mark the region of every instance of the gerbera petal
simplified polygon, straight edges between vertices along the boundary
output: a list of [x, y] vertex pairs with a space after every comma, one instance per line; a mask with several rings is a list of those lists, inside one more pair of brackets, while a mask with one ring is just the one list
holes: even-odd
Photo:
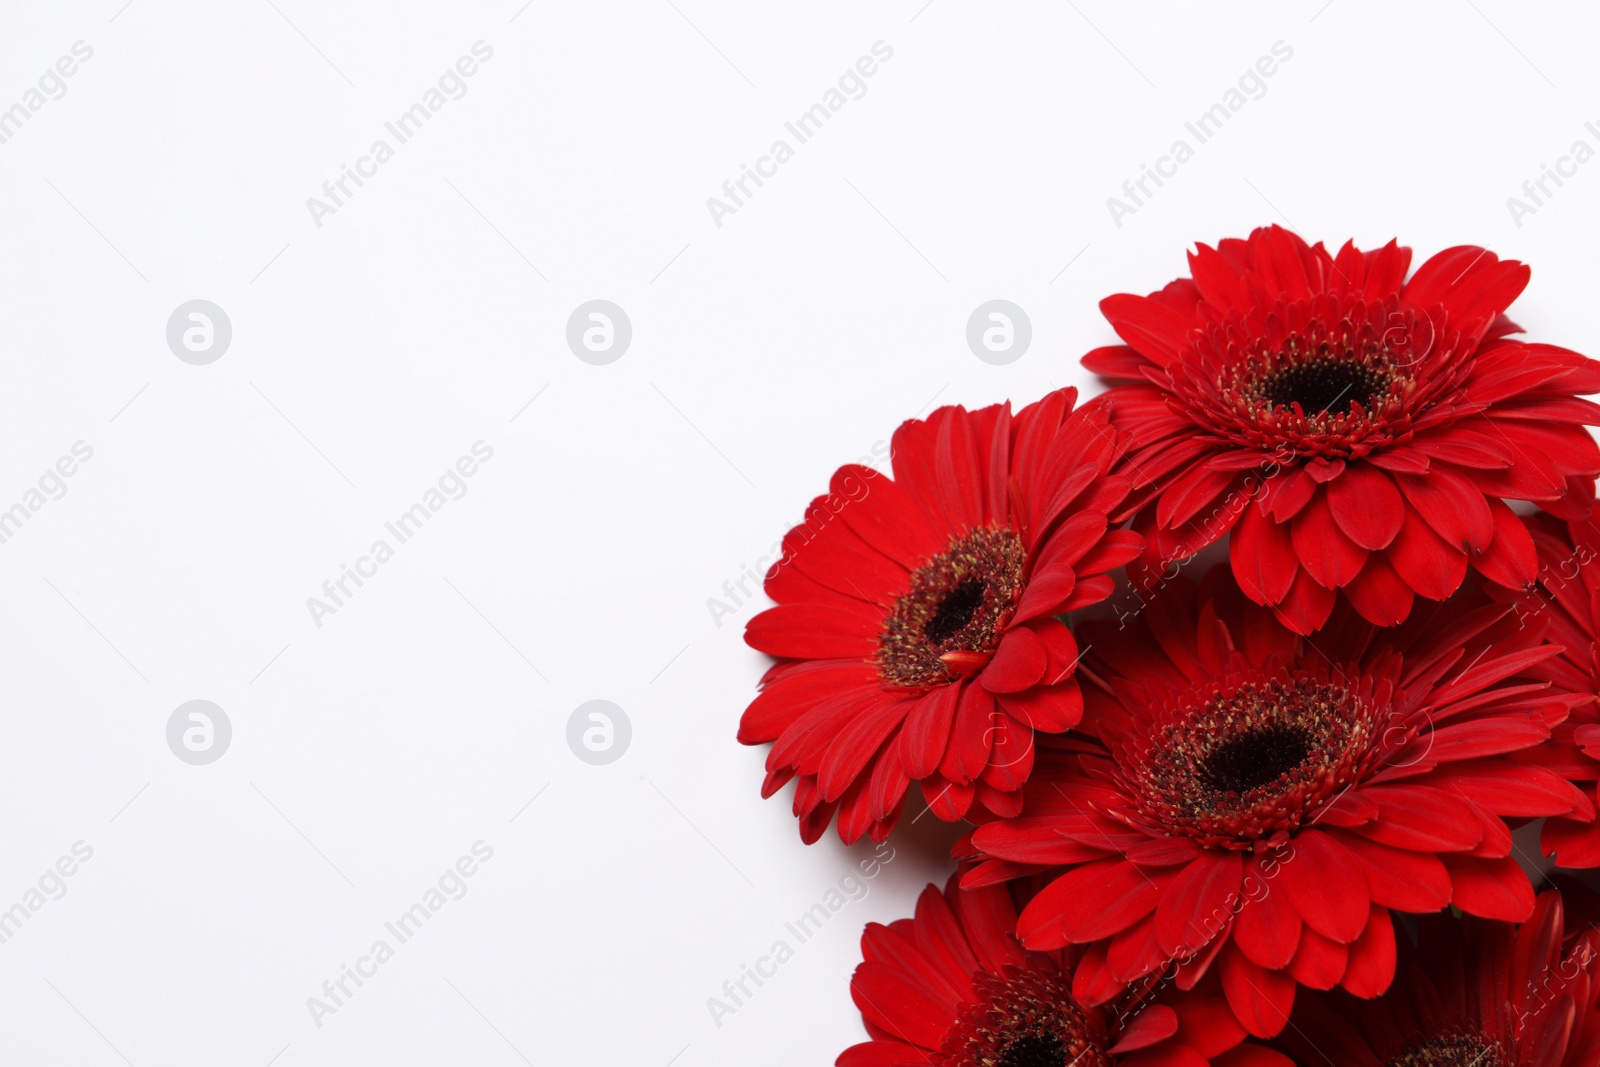
[[[1294, 551], [1301, 565], [1319, 584], [1328, 589], [1336, 589], [1349, 583], [1359, 574], [1369, 553], [1349, 538], [1335, 522], [1328, 502], [1329, 494], [1321, 491], [1294, 517], [1291, 526]], [[1466, 560], [1463, 555], [1463, 573]]]
[[1254, 962], [1262, 967], [1275, 970], [1286, 967], [1296, 952], [1301, 936], [1303, 922], [1299, 913], [1286, 897], [1268, 882], [1258, 879], [1253, 883], [1260, 895], [1252, 894], [1241, 908], [1233, 929], [1233, 939], [1240, 949]]
[[1370, 557], [1360, 574], [1344, 589], [1351, 602], [1364, 618], [1376, 625], [1386, 627], [1398, 625], [1410, 612], [1414, 597], [1412, 589], [1400, 576], [1386, 556], [1375, 555]]
[[948, 685], [936, 689], [916, 702], [907, 717], [900, 736], [902, 757], [905, 768], [912, 777], [922, 779], [935, 772], [943, 758], [949, 741], [962, 686]]
[[775, 656], [796, 658], [823, 659], [866, 658], [875, 651], [882, 619], [865, 608], [852, 608], [839, 604], [780, 604], [757, 615], [748, 623], [745, 638], [751, 647]]
[[1282, 862], [1278, 879], [1286, 895], [1308, 926], [1324, 936], [1345, 945], [1360, 935], [1367, 922], [1370, 900], [1366, 877], [1353, 857], [1328, 833], [1311, 832], [1298, 835], [1293, 843], [1294, 853]]
[[899, 969], [871, 962], [864, 962], [858, 966], [851, 984], [852, 995], [864, 1018], [885, 1031], [901, 1036], [907, 1042], [929, 1048], [938, 1048], [949, 1023], [950, 1008], [939, 1003]]
[[1274, 1037], [1285, 1027], [1294, 1002], [1296, 982], [1286, 971], [1262, 969], [1231, 946], [1223, 950], [1219, 958], [1219, 971], [1228, 1002], [1235, 1016], [1252, 1036], [1267, 1038]]
[[1286, 969], [1300, 984], [1311, 988], [1324, 990], [1333, 988], [1344, 975], [1349, 955], [1349, 946], [1323, 937], [1313, 929], [1308, 928], [1303, 931], [1296, 954]]
[[1489, 504], [1494, 523], [1494, 536], [1488, 548], [1472, 559], [1475, 568], [1492, 582], [1512, 589], [1530, 587], [1538, 576], [1537, 554], [1531, 537], [1518, 516], [1502, 500], [1490, 499]]
[[1298, 568], [1289, 525], [1273, 522], [1257, 504], [1245, 507], [1230, 539], [1230, 558], [1235, 576], [1244, 592], [1259, 603], [1271, 605], [1280, 603], [1287, 597], [1295, 581]]
[[1159, 946], [1172, 957], [1197, 952], [1231, 924], [1238, 899], [1243, 867], [1241, 853], [1229, 850], [1208, 850], [1187, 865], [1167, 889], [1155, 913], [1155, 933]]
[[1393, 980], [1396, 963], [1396, 945], [1394, 927], [1387, 909], [1374, 905], [1367, 927], [1359, 938], [1351, 945], [1341, 985], [1356, 997], [1369, 998], [1377, 997], [1388, 989]]
[[1374, 551], [1386, 548], [1401, 531], [1405, 513], [1400, 491], [1385, 472], [1364, 463], [1356, 463], [1348, 466], [1342, 475], [1328, 484], [1326, 491], [1329, 508], [1342, 530], [1360, 547]]
[[1442, 600], [1454, 593], [1465, 579], [1468, 557], [1465, 552], [1446, 541], [1414, 509], [1407, 507], [1404, 527], [1389, 548], [1388, 559], [1397, 574], [1416, 594], [1435, 600]]
[[1452, 885], [1452, 904], [1463, 912], [1483, 918], [1519, 922], [1527, 918], [1533, 908], [1534, 894], [1526, 875], [1516, 861], [1510, 857], [1494, 859], [1447, 854], [1440, 857], [1450, 874]]
[[1117, 933], [1154, 910], [1161, 896], [1157, 876], [1121, 859], [1110, 859], [1082, 865], [1055, 880], [1034, 898], [1019, 917], [1018, 935], [1028, 947], [1052, 948], [1071, 943], [1091, 941]]
[[1449, 466], [1435, 464], [1426, 475], [1395, 474], [1408, 503], [1450, 544], [1472, 552], [1481, 552], [1490, 545], [1494, 532], [1494, 521], [1482, 490]]
[[992, 693], [1014, 693], [1038, 684], [1043, 678], [1048, 662], [1046, 648], [1034, 631], [1026, 626], [1014, 626], [1006, 632], [993, 659], [979, 677], [982, 686]]

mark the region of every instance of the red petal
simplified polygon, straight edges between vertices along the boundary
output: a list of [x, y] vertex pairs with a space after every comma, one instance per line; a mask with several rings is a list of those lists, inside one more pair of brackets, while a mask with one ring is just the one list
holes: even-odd
[[1531, 586], [1537, 578], [1538, 570], [1537, 553], [1530, 534], [1516, 514], [1500, 499], [1490, 499], [1488, 503], [1494, 520], [1494, 537], [1487, 550], [1473, 558], [1473, 565], [1489, 580], [1505, 587], [1517, 589]]
[[774, 656], [796, 658], [867, 658], [875, 652], [883, 615], [871, 613], [864, 605], [859, 609], [846, 607], [841, 604], [782, 604], [764, 611], [750, 620], [745, 635], [746, 641], [751, 647]]
[[1219, 973], [1228, 1002], [1235, 1016], [1251, 1035], [1264, 1038], [1276, 1036], [1285, 1026], [1294, 1002], [1296, 982], [1286, 971], [1264, 969], [1251, 962], [1233, 945], [1224, 949], [1219, 959]]
[[1311, 634], [1321, 627], [1332, 611], [1336, 598], [1335, 591], [1324, 588], [1313, 579], [1308, 572], [1301, 571], [1290, 589], [1289, 595], [1274, 609], [1278, 619], [1293, 632], [1304, 635]]
[[835, 1061], [835, 1067], [907, 1067], [932, 1063], [930, 1052], [903, 1042], [880, 1039], [857, 1044], [846, 1049]]
[[864, 962], [857, 967], [851, 983], [852, 995], [865, 1020], [882, 1030], [902, 1036], [906, 1040], [927, 1048], [938, 1048], [951, 1021], [953, 1007], [941, 1004], [931, 997], [925, 988], [899, 968], [882, 963]]
[[1353, 834], [1334, 832], [1342, 846], [1358, 860], [1368, 882], [1370, 895], [1374, 904], [1414, 913], [1435, 912], [1450, 902], [1451, 886], [1448, 871], [1434, 854], [1394, 848]]
[[1442, 600], [1453, 594], [1460, 586], [1465, 577], [1468, 557], [1464, 552], [1448, 543], [1414, 510], [1408, 508], [1405, 526], [1388, 550], [1388, 559], [1396, 572], [1413, 591], [1429, 599]]
[[1300, 833], [1292, 842], [1293, 853], [1282, 861], [1278, 880], [1290, 901], [1308, 925], [1330, 939], [1345, 944], [1355, 940], [1364, 929], [1368, 917], [1370, 898], [1366, 879], [1353, 857], [1326, 832]]
[[1334, 590], [1352, 581], [1360, 571], [1367, 558], [1367, 551], [1350, 540], [1335, 522], [1329, 507], [1327, 491], [1316, 494], [1292, 521], [1292, 538], [1296, 554], [1302, 566], [1323, 587]]
[[862, 710], [829, 744], [819, 770], [818, 781], [824, 800], [829, 801], [839, 799], [860, 773], [904, 715], [904, 706], [900, 701], [890, 698], [875, 706]]
[[1351, 945], [1342, 984], [1348, 991], [1358, 997], [1373, 998], [1385, 992], [1393, 980], [1396, 963], [1396, 944], [1393, 924], [1387, 910], [1374, 905], [1367, 927], [1360, 938]]
[[940, 776], [960, 785], [966, 785], [981, 774], [987, 764], [991, 746], [994, 717], [994, 698], [978, 685], [964, 684], [959, 686], [961, 692], [948, 746], [939, 769]]
[[1345, 971], [1349, 950], [1348, 946], [1323, 937], [1308, 927], [1303, 932], [1296, 955], [1287, 969], [1298, 982], [1311, 988], [1322, 990], [1330, 989], [1339, 982]]
[[1241, 852], [1223, 849], [1205, 850], [1199, 858], [1188, 864], [1167, 889], [1155, 916], [1155, 934], [1161, 949], [1172, 956], [1191, 954], [1205, 946], [1230, 924], [1237, 902], [1243, 867]]
[[1384, 556], [1372, 555], [1360, 575], [1346, 587], [1345, 591], [1351, 603], [1363, 617], [1377, 626], [1386, 627], [1398, 625], [1409, 615], [1414, 599], [1414, 594], [1410, 586], [1403, 580]]
[[1131, 1023], [1122, 1030], [1116, 1042], [1108, 1051], [1116, 1056], [1146, 1048], [1173, 1036], [1177, 1032], [1179, 1021], [1177, 1013], [1168, 1005], [1154, 1004], [1139, 1012]]
[[1494, 521], [1482, 490], [1454, 469], [1444, 464], [1435, 464], [1426, 475], [1399, 474], [1395, 476], [1409, 504], [1452, 546], [1476, 552], [1486, 549], [1493, 539]]
[[1447, 854], [1441, 857], [1451, 876], [1453, 889], [1452, 903], [1466, 913], [1484, 918], [1520, 923], [1531, 914], [1534, 903], [1534, 894], [1527, 875], [1513, 858], [1488, 859]]
[[1043, 678], [1047, 664], [1046, 648], [1035, 633], [1025, 625], [1009, 628], [1003, 637], [993, 659], [979, 677], [982, 686], [993, 693], [1013, 693], [1032, 687]]
[[862, 1041], [861, 1045], [852, 1045], [840, 1054], [834, 1062], [834, 1067], [911, 1067], [915, 1064], [932, 1064], [931, 1053], [914, 1045], [907, 1045], [902, 1041], [879, 1040], [875, 1041]]
[[1119, 857], [1078, 866], [1052, 882], [1029, 903], [1018, 920], [1018, 934], [1028, 948], [1051, 948], [1108, 937], [1129, 926], [1152, 911], [1160, 899], [1160, 886], [1149, 874]]
[[1542, 850], [1553, 858], [1560, 867], [1582, 869], [1600, 867], [1600, 821], [1585, 823], [1551, 817], [1543, 826], [1540, 840]]
[[936, 771], [945, 754], [962, 686], [957, 683], [939, 687], [916, 699], [912, 710], [907, 716], [900, 738], [902, 760], [907, 771], [913, 778], [924, 778]]
[[1257, 504], [1247, 505], [1234, 529], [1230, 541], [1230, 559], [1235, 578], [1245, 594], [1258, 603], [1273, 605], [1284, 600], [1293, 585], [1298, 567], [1289, 525], [1273, 522]]
[[1341, 476], [1333, 480], [1327, 487], [1328, 504], [1335, 519], [1352, 541], [1363, 548], [1374, 551], [1386, 548], [1399, 533], [1404, 521], [1404, 509], [1401, 494], [1385, 472], [1366, 463], [1351, 463]]
[[1246, 881], [1246, 890], [1250, 898], [1240, 911], [1232, 932], [1233, 941], [1254, 963], [1270, 969], [1282, 969], [1294, 957], [1301, 935], [1303, 923], [1299, 914], [1283, 893], [1255, 872]]

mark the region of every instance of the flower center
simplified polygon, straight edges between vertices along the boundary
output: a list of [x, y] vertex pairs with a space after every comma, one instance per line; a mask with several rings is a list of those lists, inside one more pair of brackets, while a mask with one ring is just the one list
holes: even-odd
[[1023, 588], [1027, 552], [1015, 530], [985, 526], [953, 538], [949, 549], [929, 559], [911, 575], [909, 589], [897, 599], [880, 632], [876, 662], [885, 685], [905, 687], [928, 687], [947, 683], [981, 670], [994, 653]]
[[1308, 335], [1290, 334], [1275, 352], [1259, 352], [1224, 371], [1219, 385], [1225, 395], [1233, 395], [1241, 415], [1259, 429], [1276, 432], [1338, 434], [1366, 425], [1390, 411], [1410, 378], [1402, 372], [1404, 358], [1377, 335], [1321, 334]]
[[1245, 849], [1280, 832], [1291, 832], [1312, 816], [1322, 804], [1360, 776], [1376, 758], [1378, 707], [1337, 682], [1303, 677], [1238, 683], [1187, 693], [1161, 717], [1147, 746], [1126, 770], [1140, 814], [1167, 833], [1187, 835], [1209, 846]]
[[1275, 408], [1287, 408], [1297, 405], [1306, 416], [1347, 413], [1356, 403], [1369, 412], [1386, 393], [1392, 372], [1384, 363], [1330, 355], [1288, 363], [1269, 372], [1260, 379], [1256, 387], [1257, 396]]
[[1296, 723], [1268, 722], [1225, 739], [1199, 761], [1198, 776], [1214, 792], [1241, 794], [1274, 782], [1303, 765], [1312, 754], [1311, 740], [1304, 727]]
[[1230, 312], [1207, 323], [1190, 336], [1191, 348], [1170, 368], [1173, 406], [1206, 430], [1240, 447], [1303, 457], [1358, 458], [1412, 434], [1412, 422], [1439, 397], [1450, 394], [1471, 362], [1461, 361], [1460, 368], [1444, 360], [1431, 319], [1392, 298], [1370, 302], [1356, 295], [1337, 297], [1326, 293], [1305, 299], [1280, 301], [1269, 308]]
[[1510, 1061], [1499, 1043], [1477, 1034], [1458, 1034], [1435, 1038], [1410, 1046], [1389, 1061], [1386, 1067], [1508, 1067]]
[[1068, 984], [1057, 974], [1030, 968], [1007, 967], [1004, 975], [980, 974], [972, 979], [979, 1001], [967, 1006], [947, 1032], [935, 1062], [946, 1067], [1111, 1067], [1113, 1061], [1105, 1050], [1105, 1035], [1072, 998]]

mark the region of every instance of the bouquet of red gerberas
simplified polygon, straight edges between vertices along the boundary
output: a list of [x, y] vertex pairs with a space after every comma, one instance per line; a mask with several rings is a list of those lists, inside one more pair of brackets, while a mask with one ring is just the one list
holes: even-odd
[[[765, 585], [775, 605], [750, 621], [747, 643], [776, 658], [739, 725], [743, 743], [771, 743], [764, 796], [794, 781], [794, 811], [808, 844], [834, 824], [845, 842], [890, 835], [916, 782], [926, 812], [974, 827], [957, 844], [949, 883], [925, 889], [911, 918], [867, 927], [851, 991], [871, 1039], [844, 1051], [839, 1067], [945, 1064], [966, 1067], [1596, 1067], [1600, 1057], [1600, 899], [1562, 870], [1600, 867], [1600, 643], [1599, 449], [1586, 426], [1600, 425], [1600, 363], [1558, 346], [1524, 341], [1504, 312], [1528, 282], [1528, 267], [1473, 246], [1447, 249], [1411, 271], [1408, 248], [1329, 251], [1275, 226], [1189, 254], [1189, 275], [1148, 296], [1114, 295], [1100, 305], [1123, 344], [1092, 350], [1082, 362], [1114, 384], [1085, 404], [1068, 388], [1021, 407], [943, 408], [894, 432], [891, 473], [846, 466], [788, 536]], [[1533, 837], [1512, 832], [1541, 819], [1537, 841], [1559, 869], [1531, 877]]]

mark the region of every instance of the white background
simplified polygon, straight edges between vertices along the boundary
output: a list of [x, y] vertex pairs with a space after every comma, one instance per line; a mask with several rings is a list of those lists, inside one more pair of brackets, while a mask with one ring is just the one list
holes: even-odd
[[[1484, 244], [1534, 265], [1533, 284], [1512, 313], [1537, 337], [1595, 353], [1600, 160], [1517, 227], [1505, 202], [1600, 119], [1595, 20], [1576, 3], [1519, 7], [1503, 0], [1200, 5], [899, 2], [386, 3], [345, 0], [6, 2], [0, 28], [0, 109], [11, 106], [80, 39], [94, 55], [0, 150], [0, 510], [17, 502], [80, 439], [94, 455], [0, 550], [4, 740], [0, 752], [0, 910], [81, 839], [94, 855], [0, 950], [0, 1024], [7, 1063], [175, 1065], [825, 1063], [863, 1035], [846, 988], [863, 922], [906, 915], [953, 837], [930, 816], [896, 837], [896, 859], [719, 1028], [706, 1004], [872, 849], [800, 845], [785, 795], [758, 799], [763, 754], [733, 741], [763, 663], [740, 639], [754, 600], [717, 625], [706, 603], [777, 540], [831, 473], [936, 401], [979, 405], [1088, 381], [1076, 358], [1112, 338], [1095, 305], [1113, 291], [1148, 292], [1184, 271], [1184, 248], [1279, 220], [1328, 243]], [[480, 39], [495, 51], [466, 87], [320, 228], [305, 204]], [[494, 458], [320, 629], [305, 604], [480, 439]], [[337, 1012], [315, 1025], [306, 1004], [479, 839], [494, 858]], [[1115, 226], [1106, 204], [1281, 39], [1294, 55], [1149, 203]], [[894, 57], [720, 229], [705, 205], [881, 39]], [[992, 297], [1015, 301], [1032, 317], [1032, 348], [1005, 368], [980, 363], [964, 342], [968, 314]], [[632, 718], [632, 747], [611, 766], [585, 765], [566, 746], [566, 720], [581, 702], [612, 699]], [[566, 348], [567, 316], [594, 297], [625, 307], [635, 336], [619, 362], [591, 367]], [[225, 708], [235, 736], [220, 762], [190, 767], [166, 747], [167, 717], [196, 697]], [[234, 341], [211, 366], [180, 363], [164, 340], [168, 315], [195, 297], [226, 309]]]

